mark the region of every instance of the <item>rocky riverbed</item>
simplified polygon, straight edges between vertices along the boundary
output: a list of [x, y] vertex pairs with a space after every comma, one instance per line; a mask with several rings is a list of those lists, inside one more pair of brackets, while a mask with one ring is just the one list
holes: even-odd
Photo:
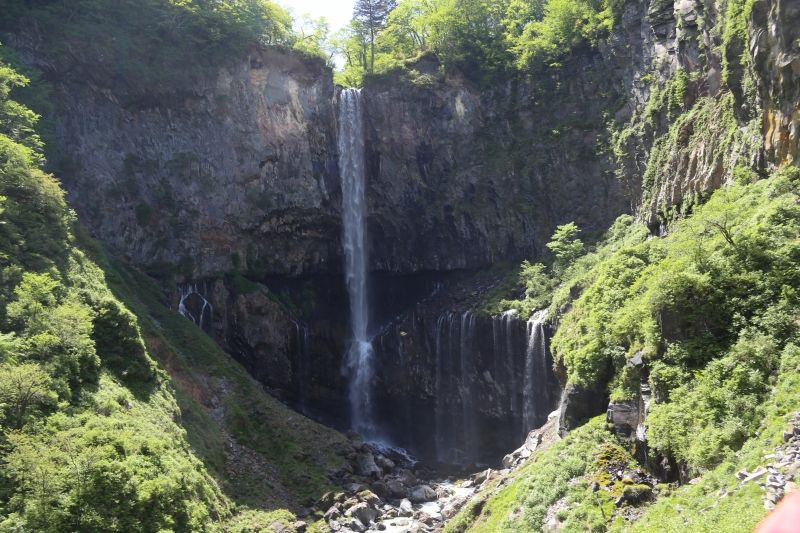
[[764, 505], [766, 509], [773, 509], [783, 498], [787, 494], [796, 490], [797, 475], [800, 470], [800, 413], [795, 413], [792, 419], [791, 428], [784, 432], [783, 437], [784, 443], [776, 447], [774, 453], [768, 455], [764, 458], [771, 462], [750, 472], [743, 470], [738, 472], [737, 476], [743, 483], [758, 482], [765, 492], [764, 499]]
[[523, 464], [534, 451], [557, 439], [557, 416], [554, 412], [545, 425], [530, 432], [522, 446], [504, 457], [501, 469], [485, 468], [475, 473], [461, 477], [437, 477], [435, 473], [402, 450], [375, 443], [363, 441], [357, 434], [350, 434], [352, 450], [348, 458], [348, 467], [334, 475], [334, 480], [343, 490], [325, 494], [310, 511], [313, 515], [322, 516], [331, 531], [344, 533], [355, 532], [359, 533], [381, 531], [397, 533], [440, 531], [448, 520], [454, 517], [464, 505], [474, 498], [483, 497], [506, 484], [514, 470]]

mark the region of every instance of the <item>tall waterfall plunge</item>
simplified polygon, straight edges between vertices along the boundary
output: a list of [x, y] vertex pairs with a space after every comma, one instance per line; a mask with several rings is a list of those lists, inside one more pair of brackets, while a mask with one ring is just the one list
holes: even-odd
[[371, 413], [371, 398], [370, 383], [373, 375], [372, 358], [372, 347], [368, 335], [366, 208], [363, 121], [360, 90], [356, 89], [346, 89], [341, 93], [339, 107], [339, 162], [342, 185], [342, 203], [346, 281], [349, 295], [351, 315], [352, 338], [346, 358], [346, 369], [350, 382], [350, 392], [351, 422], [354, 429], [368, 437], [375, 436]]

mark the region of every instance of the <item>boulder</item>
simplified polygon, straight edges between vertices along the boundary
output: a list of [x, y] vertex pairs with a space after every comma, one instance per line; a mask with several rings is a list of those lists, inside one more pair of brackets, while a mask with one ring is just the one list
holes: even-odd
[[640, 402], [638, 396], [637, 398], [628, 400], [619, 400], [609, 402], [607, 410], [607, 421], [613, 425], [616, 436], [624, 440], [633, 441], [636, 437], [636, 431], [641, 419], [640, 414]]
[[339, 504], [338, 504], [331, 507], [325, 512], [324, 517], [324, 521], [328, 522], [336, 520], [342, 516], [342, 511]]
[[383, 504], [382, 500], [374, 493], [368, 490], [365, 490], [358, 494], [360, 500], [368, 503], [373, 506], [378, 507], [382, 506]]
[[400, 480], [396, 479], [391, 479], [386, 484], [392, 496], [396, 498], [405, 498], [407, 494], [407, 488]]
[[375, 459], [372, 453], [368, 451], [363, 451], [358, 454], [356, 460], [356, 471], [358, 475], [369, 478], [378, 479], [380, 478], [382, 473], [380, 468], [376, 464]]
[[375, 456], [375, 461], [378, 466], [385, 472], [390, 472], [396, 468], [395, 462], [390, 459], [380, 454]]
[[359, 520], [362, 524], [367, 525], [376, 519], [379, 515], [379, 511], [367, 502], [360, 502], [347, 510], [345, 514], [349, 517], [353, 517]]
[[394, 496], [390, 488], [388, 483], [379, 480], [371, 484], [372, 491], [376, 494], [381, 498], [386, 499]]
[[401, 516], [410, 516], [413, 512], [413, 506], [411, 502], [407, 499], [403, 499], [400, 503], [398, 508]]
[[559, 411], [559, 435], [563, 437], [567, 432], [583, 424], [591, 418], [604, 412], [608, 404], [608, 394], [604, 384], [589, 388], [582, 387], [572, 384], [568, 384], [563, 391]]
[[432, 501], [436, 500], [437, 496], [436, 492], [432, 488], [427, 485], [419, 485], [411, 490], [409, 494], [409, 498], [412, 502], [419, 503], [425, 502]]
[[343, 524], [344, 527], [350, 529], [348, 530], [354, 531], [358, 533], [364, 533], [367, 529], [363, 523], [356, 517], [353, 517], [348, 520], [346, 520]]

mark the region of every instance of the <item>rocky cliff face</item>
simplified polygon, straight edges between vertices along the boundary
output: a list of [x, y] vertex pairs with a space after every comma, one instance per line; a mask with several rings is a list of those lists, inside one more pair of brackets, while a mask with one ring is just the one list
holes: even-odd
[[[69, 73], [48, 72], [54, 78], [56, 138], [65, 155], [59, 173], [78, 213], [93, 233], [116, 251], [152, 272], [173, 272], [197, 279], [235, 270], [291, 274], [327, 269], [330, 262], [338, 266], [340, 225], [338, 211], [340, 194], [335, 136], [334, 92], [330, 72], [322, 63], [276, 49], [259, 50], [221, 70], [217, 77], [195, 86], [175, 90], [150, 103], [137, 95], [115, 94], [69, 77]], [[35, 48], [20, 46], [24, 56], [36, 63]]]
[[[598, 143], [604, 125], [601, 116], [608, 102], [617, 95], [614, 88], [601, 79], [600, 70], [606, 66], [588, 54], [567, 72], [541, 79], [503, 83], [490, 89], [478, 87], [456, 73], [441, 77], [436, 59], [427, 58], [417, 63], [412, 77], [391, 75], [368, 84], [364, 90], [367, 118], [367, 143], [372, 257], [373, 268], [393, 272], [482, 268], [501, 260], [535, 256], [543, 251], [543, 245], [557, 224], [575, 220], [588, 230], [603, 228], [628, 206], [626, 193], [610, 171], [609, 161]], [[591, 92], [599, 92], [599, 98], [588, 97]]]
[[764, 107], [763, 130], [765, 151], [769, 160], [779, 164], [798, 164], [800, 160], [800, 5], [790, 0], [758, 0], [753, 4], [749, 34], [749, 53], [753, 59], [758, 89]]

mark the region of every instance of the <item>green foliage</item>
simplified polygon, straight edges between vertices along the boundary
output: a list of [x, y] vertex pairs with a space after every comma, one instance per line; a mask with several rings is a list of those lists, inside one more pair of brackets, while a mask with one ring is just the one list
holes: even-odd
[[228, 0], [221, 2], [206, 0], [94, 0], [23, 2], [12, 0], [0, 0], [0, 9], [5, 15], [0, 26], [4, 30], [16, 30], [20, 20], [36, 20], [39, 35], [44, 37], [50, 61], [72, 66], [74, 75], [82, 76], [101, 86], [118, 83], [140, 92], [157, 91], [162, 87], [181, 86], [232, 58], [240, 57], [247, 48], [259, 44], [291, 44], [291, 20], [287, 12], [269, 0]]
[[106, 403], [100, 413], [88, 410], [77, 416], [58, 414], [46, 419], [46, 433], [15, 433], [8, 436], [13, 450], [6, 458], [7, 466], [17, 490], [8, 503], [9, 514], [3, 523], [6, 528], [21, 527], [38, 531], [122, 531], [145, 530], [202, 531], [210, 521], [208, 502], [216, 510], [224, 510], [216, 485], [209, 479], [201, 464], [188, 450], [178, 427], [165, 425], [163, 420], [140, 407], [119, 388], [108, 382], [107, 391], [117, 397], [112, 411]]
[[0, 133], [15, 142], [29, 149], [31, 154], [40, 155], [43, 149], [43, 144], [35, 129], [39, 116], [21, 104], [9, 98], [10, 94], [13, 89], [25, 87], [29, 84], [29, 79], [15, 71], [11, 67], [0, 64]]
[[[772, 393], [759, 410], [758, 437], [749, 439], [734, 457], [729, 456], [719, 465], [701, 477], [698, 483], [680, 487], [645, 509], [641, 517], [624, 529], [635, 532], [690, 530], [705, 533], [714, 533], [719, 531], [742, 532], [752, 532], [765, 513], [763, 502], [764, 491], [756, 482], [742, 483], [735, 474], [742, 469], [752, 471], [770, 461], [768, 457], [782, 441], [782, 433], [788, 429], [791, 417], [800, 410], [800, 351], [795, 343], [788, 343], [781, 352], [778, 378]], [[624, 530], [614, 527], [612, 531]]]
[[329, 25], [326, 19], [322, 17], [315, 19], [305, 15], [297, 25], [297, 30], [293, 40], [292, 48], [305, 54], [314, 57], [320, 57], [330, 64], [334, 52], [330, 40], [330, 34]]
[[155, 372], [140, 335], [136, 317], [118, 301], [112, 298], [105, 298], [95, 304], [95, 314], [93, 323], [92, 336], [96, 347], [97, 353], [101, 355], [103, 362], [118, 378], [129, 386], [134, 387], [151, 381], [155, 376]]
[[551, 239], [546, 245], [555, 256], [555, 260], [553, 264], [553, 269], [556, 273], [561, 274], [580, 256], [584, 253], [584, 244], [578, 237], [580, 230], [574, 222], [572, 222], [557, 227]]
[[401, 0], [386, 20], [375, 38], [366, 23], [357, 20], [342, 34], [335, 39], [337, 49], [346, 59], [345, 69], [337, 75], [337, 83], [361, 85], [365, 73], [385, 73], [397, 70], [406, 71], [412, 69], [414, 61], [429, 53], [434, 54], [447, 70], [455, 68], [476, 82], [490, 83], [502, 74], [554, 66], [567, 59], [574, 49], [585, 43], [594, 46], [610, 29], [619, 10], [620, 2], [603, 0], [504, 0], [498, 1], [476, 0]]
[[281, 526], [281, 531], [290, 532], [294, 532], [293, 524], [295, 519], [291, 513], [285, 510], [281, 510], [270, 512], [252, 510], [248, 510], [238, 514], [225, 523], [223, 528], [226, 533], [251, 533], [265, 531], [273, 531], [277, 529], [276, 524]]
[[577, 505], [563, 517], [567, 531], [603, 531], [606, 521], [605, 517], [614, 507], [613, 501], [616, 495], [606, 491], [591, 492], [590, 481], [601, 475], [609, 460], [608, 451], [614, 450], [614, 456], [621, 457], [624, 466], [631, 462], [630, 456], [618, 447], [613, 436], [605, 428], [604, 417], [598, 417], [572, 432], [546, 450], [535, 454], [530, 462], [517, 472], [512, 481], [494, 495], [481, 507], [462, 510], [444, 529], [449, 533], [468, 531], [474, 533], [532, 531], [543, 529], [545, 517], [549, 508], [560, 500]]
[[40, 365], [34, 363], [12, 364], [7, 363], [0, 365], [0, 407], [3, 411], [3, 426], [18, 429], [22, 428], [25, 423], [55, 405], [57, 398], [53, 390], [52, 381], [49, 374], [42, 369]]
[[535, 19], [525, 25], [518, 38], [514, 39], [513, 47], [517, 60], [517, 64], [522, 68], [538, 65], [556, 65], [575, 48], [583, 42], [596, 43], [599, 37], [606, 34], [613, 24], [613, 14], [607, 3], [594, 0], [549, 0], [544, 7], [544, 13], [540, 20]]
[[708, 468], [720, 463], [729, 454], [738, 449], [757, 427], [761, 419], [760, 403], [769, 388], [769, 376], [776, 370], [779, 352], [772, 337], [761, 334], [743, 337], [731, 349], [728, 355], [713, 361], [693, 380], [688, 380], [672, 390], [670, 402], [654, 404], [648, 417], [649, 442], [655, 449], [671, 452], [675, 458], [695, 468]]
[[[793, 263], [800, 252], [797, 243], [800, 214], [797, 183], [783, 175], [748, 185], [733, 185], [717, 192], [688, 219], [676, 223], [667, 237], [622, 246], [610, 242], [591, 254], [597, 257], [595, 265], [586, 273], [564, 283], [578, 296], [556, 301], [555, 309], [565, 309], [552, 343], [555, 359], [566, 367], [570, 381], [584, 385], [611, 382], [613, 396], [620, 399], [630, 394], [624, 370], [627, 358], [640, 351], [651, 366], [650, 382], [659, 403], [653, 406], [648, 424], [653, 446], [674, 456], [694, 470], [711, 468], [740, 447], [758, 426], [760, 405], [764, 402], [782, 345], [796, 333], [797, 297], [800, 275]], [[636, 226], [629, 226], [627, 232], [640, 231]]]

